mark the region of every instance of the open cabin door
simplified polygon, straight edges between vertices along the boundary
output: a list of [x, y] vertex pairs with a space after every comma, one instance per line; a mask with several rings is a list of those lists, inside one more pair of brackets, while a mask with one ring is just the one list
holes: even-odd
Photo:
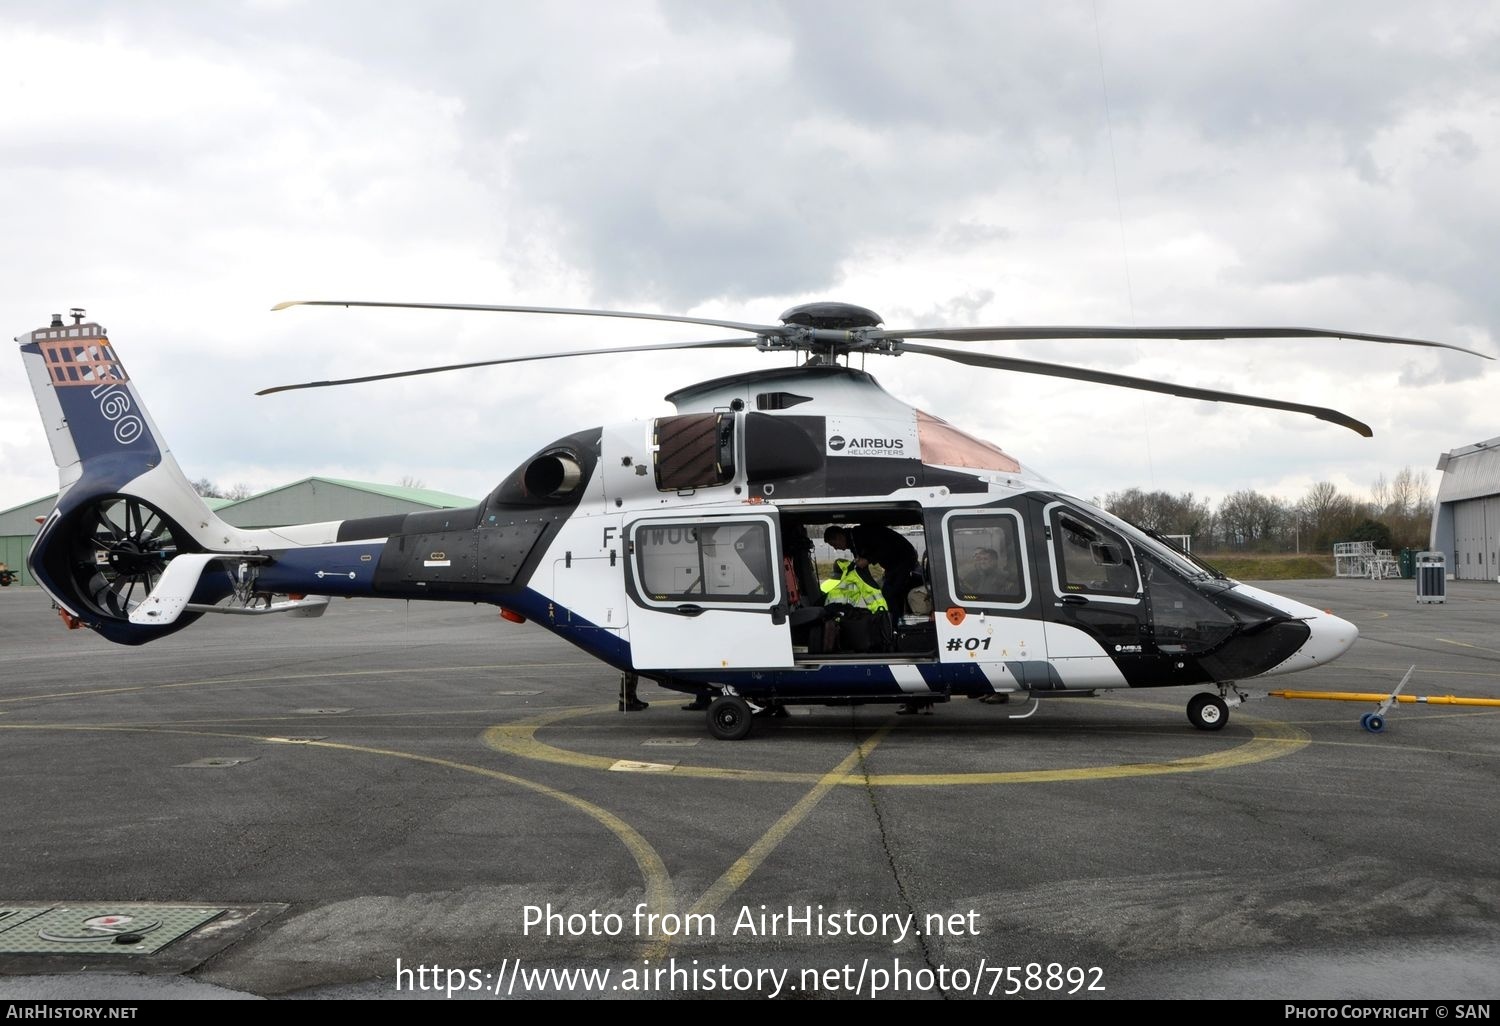
[[738, 510], [723, 515], [655, 516], [635, 520], [627, 526], [627, 588], [631, 601], [629, 624], [632, 664], [639, 670], [709, 671], [782, 668], [793, 666], [777, 515], [774, 510], [751, 513]]

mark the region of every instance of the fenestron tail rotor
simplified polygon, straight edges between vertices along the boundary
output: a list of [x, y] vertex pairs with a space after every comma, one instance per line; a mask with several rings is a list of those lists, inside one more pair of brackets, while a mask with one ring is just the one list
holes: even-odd
[[150, 594], [164, 572], [168, 562], [188, 545], [185, 535], [155, 506], [132, 496], [106, 496], [91, 502], [78, 513], [72, 569], [80, 595], [86, 596], [100, 613], [123, 619]]
[[1494, 357], [1471, 349], [1429, 340], [1307, 327], [1213, 327], [1017, 326], [881, 329], [882, 318], [872, 310], [850, 304], [828, 302], [804, 304], [782, 313], [780, 326], [642, 312], [504, 305], [411, 303], [372, 301], [294, 301], [277, 304], [276, 311], [298, 305], [422, 309], [622, 318], [720, 327], [751, 333], [751, 337], [543, 353], [272, 387], [256, 393], [261, 395], [290, 390], [358, 383], [512, 363], [577, 356], [681, 349], [756, 348], [766, 351], [807, 351], [810, 361], [828, 362], [857, 353], [896, 355], [907, 352], [938, 357], [970, 366], [1057, 377], [1197, 399], [1299, 413], [1337, 424], [1369, 438], [1370, 426], [1332, 409], [1083, 368], [916, 344], [913, 339], [968, 342], [1086, 339], [1219, 341], [1237, 339], [1320, 338], [1445, 349], [1489, 359]]

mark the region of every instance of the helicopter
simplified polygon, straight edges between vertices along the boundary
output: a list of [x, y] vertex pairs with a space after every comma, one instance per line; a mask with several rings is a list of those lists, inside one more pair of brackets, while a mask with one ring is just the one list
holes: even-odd
[[[1320, 667], [1350, 649], [1359, 630], [1341, 617], [1231, 579], [1167, 541], [1062, 490], [1006, 452], [892, 396], [850, 356], [921, 354], [981, 368], [1045, 375], [1306, 415], [1370, 436], [1369, 426], [1332, 409], [930, 344], [1033, 339], [1184, 339], [1331, 338], [1482, 353], [1421, 339], [1296, 327], [981, 327], [886, 329], [874, 310], [841, 302], [795, 305], [774, 324], [620, 311], [521, 306], [316, 300], [278, 304], [628, 318], [727, 329], [736, 337], [519, 356], [267, 388], [260, 395], [543, 359], [667, 349], [744, 349], [793, 353], [796, 365], [754, 369], [679, 388], [667, 395], [677, 413], [583, 429], [542, 446], [473, 507], [249, 530], [227, 525], [203, 503], [172, 456], [104, 329], [77, 309], [17, 338], [59, 473], [61, 490], [28, 555], [28, 567], [70, 627], [87, 626], [113, 642], [137, 646], [177, 632], [207, 614], [319, 616], [334, 596], [495, 604], [507, 620], [536, 622], [622, 673], [621, 710], [639, 708], [633, 685], [641, 677], [692, 696], [714, 738], [736, 741], [788, 705], [896, 703], [909, 713], [960, 697], [1029, 703], [1120, 688], [1199, 687], [1185, 708], [1193, 728], [1219, 731], [1247, 697], [1242, 682]], [[876, 579], [860, 549], [894, 534], [922, 555]], [[853, 551], [828, 574], [813, 560], [817, 536]]]

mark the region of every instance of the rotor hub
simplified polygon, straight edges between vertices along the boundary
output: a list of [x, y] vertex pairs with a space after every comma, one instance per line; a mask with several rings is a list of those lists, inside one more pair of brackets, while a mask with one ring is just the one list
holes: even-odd
[[786, 325], [823, 329], [836, 329], [841, 330], [876, 327], [884, 322], [881, 316], [869, 309], [851, 304], [832, 302], [815, 302], [792, 307], [781, 315], [781, 322]]

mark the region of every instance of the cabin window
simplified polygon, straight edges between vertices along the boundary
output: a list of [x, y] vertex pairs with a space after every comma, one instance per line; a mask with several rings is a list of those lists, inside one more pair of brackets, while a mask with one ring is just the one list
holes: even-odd
[[1029, 601], [1020, 516], [1015, 511], [994, 511], [981, 514], [950, 514], [945, 520], [948, 545], [948, 567], [950, 592], [959, 603], [968, 605], [1020, 607]]
[[632, 532], [638, 582], [644, 599], [650, 602], [673, 602], [677, 601], [770, 604], [777, 599], [776, 579], [773, 569], [770, 524], [767, 520], [717, 522], [650, 522], [638, 524]]
[[1060, 505], [1050, 509], [1048, 520], [1052, 535], [1056, 581], [1059, 593], [1127, 597], [1133, 598], [1140, 592], [1140, 585], [1130, 548], [1122, 536], [1086, 520]]

